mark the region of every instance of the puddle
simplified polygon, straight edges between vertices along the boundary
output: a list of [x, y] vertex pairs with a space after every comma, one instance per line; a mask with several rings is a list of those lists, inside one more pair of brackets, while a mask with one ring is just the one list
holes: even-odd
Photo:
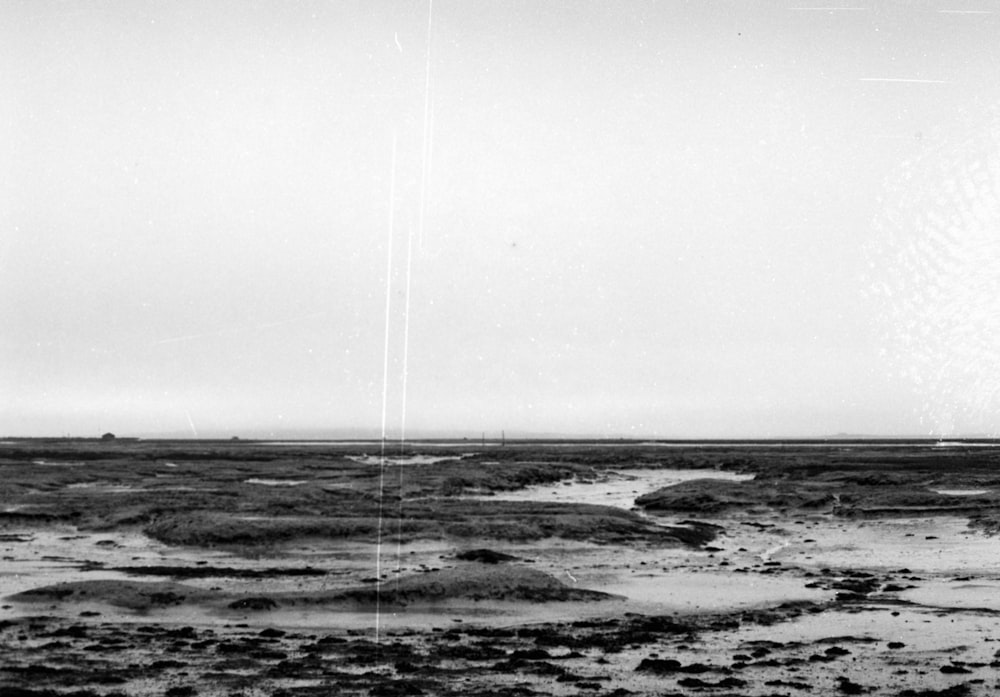
[[784, 524], [783, 531], [786, 544], [771, 553], [773, 559], [798, 566], [888, 570], [908, 568], [917, 573], [997, 573], [996, 559], [1000, 558], [1000, 538], [986, 536], [969, 529], [965, 518], [951, 517], [902, 518], [860, 522], [833, 519], [813, 520], [802, 526]]
[[630, 600], [649, 606], [653, 612], [712, 612], [762, 606], [772, 606], [783, 602], [800, 601], [824, 601], [833, 597], [833, 593], [804, 587], [801, 579], [793, 577], [740, 575], [722, 572], [703, 572], [673, 571], [660, 574], [634, 575], [600, 586], [599, 590], [625, 596]]
[[387, 465], [425, 465], [448, 461], [459, 461], [463, 455], [445, 456], [416, 455], [403, 457], [397, 456], [387, 456], [383, 457], [376, 455], [362, 455], [360, 456], [347, 456], [347, 459], [363, 464], [378, 466], [384, 462]]
[[[0, 575], [0, 598], [45, 585], [79, 580], [124, 579], [127, 575], [101, 569], [102, 567], [195, 563], [199, 561], [209, 561], [224, 565], [219, 560], [225, 558], [225, 565], [236, 566], [239, 560], [219, 552], [168, 547], [139, 533], [110, 532], [92, 533], [81, 533], [71, 526], [6, 530], [9, 535], [31, 536], [31, 543], [0, 542], [0, 555], [4, 556]], [[254, 566], [257, 562], [243, 560], [243, 565]], [[92, 566], [85, 569], [80, 567], [88, 564]]]
[[921, 582], [920, 587], [900, 593], [900, 598], [922, 605], [943, 608], [970, 609], [982, 609], [1000, 612], [1000, 580], [994, 579], [975, 579], [977, 580], [953, 581], [936, 580]]
[[307, 480], [283, 480], [273, 479], [252, 478], [245, 480], [245, 483], [269, 486], [296, 486], [306, 484]]
[[143, 487], [137, 487], [126, 485], [113, 484], [108, 482], [80, 482], [67, 485], [66, 488], [76, 490], [76, 489], [87, 490], [97, 493], [127, 493], [148, 491], [150, 489]]
[[[265, 441], [258, 444], [269, 446], [319, 447], [341, 446], [346, 447], [380, 447], [381, 441], [375, 439], [369, 440], [321, 441]], [[424, 441], [416, 442], [406, 441], [406, 447], [429, 447], [468, 448], [470, 444], [466, 441], [461, 442], [451, 441]], [[391, 441], [385, 440], [387, 448], [391, 444], [395, 447], [399, 447], [399, 440]]]
[[608, 472], [593, 480], [577, 480], [552, 484], [533, 486], [520, 490], [489, 496], [478, 496], [469, 498], [510, 501], [553, 502], [581, 503], [607, 505], [629, 510], [638, 496], [668, 486], [699, 479], [713, 479], [729, 481], [747, 481], [753, 479], [753, 474], [741, 474], [705, 469], [650, 470], [646, 469], [622, 469]]
[[[565, 621], [567, 617], [580, 618], [594, 618], [610, 616], [622, 612], [623, 602], [614, 600], [595, 603], [565, 602], [541, 604], [529, 604], [512, 602], [468, 601], [457, 600], [439, 604], [431, 603], [410, 605], [404, 608], [385, 607], [379, 614], [380, 630], [413, 629], [428, 630], [432, 628], [446, 629], [464, 624], [494, 627], [516, 626], [531, 623]], [[265, 613], [249, 613], [244, 615], [234, 612], [218, 613], [216, 618], [246, 623], [254, 627], [277, 626], [306, 629], [329, 628], [371, 630], [376, 625], [375, 611], [336, 611], [319, 608], [305, 610], [276, 610]]]

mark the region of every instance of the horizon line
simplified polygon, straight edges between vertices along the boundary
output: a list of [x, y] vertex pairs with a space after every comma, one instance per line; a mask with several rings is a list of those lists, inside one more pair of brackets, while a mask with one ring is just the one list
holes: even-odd
[[255, 436], [194, 436], [178, 434], [162, 433], [135, 436], [111, 434], [112, 438], [100, 436], [48, 435], [0, 435], [0, 443], [23, 441], [127, 441], [131, 442], [178, 441], [240, 442], [255, 443], [365, 443], [378, 444], [384, 442], [413, 443], [449, 441], [454, 442], [571, 442], [588, 443], [611, 442], [658, 443], [830, 442], [941, 441], [1000, 441], [1000, 434], [964, 434], [958, 435], [936, 434], [909, 435], [837, 434], [805, 436], [764, 436], [674, 437], [607, 435], [540, 434], [521, 434], [488, 436], [459, 435], [421, 436], [404, 438], [352, 436], [331, 437]]

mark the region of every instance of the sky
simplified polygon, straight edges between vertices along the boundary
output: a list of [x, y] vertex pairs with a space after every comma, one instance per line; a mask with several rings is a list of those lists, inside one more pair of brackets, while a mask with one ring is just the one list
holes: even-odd
[[0, 435], [268, 436], [289, 433], [487, 433], [678, 438], [814, 437], [834, 434], [951, 435], [1000, 432], [1000, 215], [997, 201], [1000, 83], [1000, 9], [982, 0], [759, 2], [465, 0], [200, 2], [4, 0], [0, 10], [0, 381]]

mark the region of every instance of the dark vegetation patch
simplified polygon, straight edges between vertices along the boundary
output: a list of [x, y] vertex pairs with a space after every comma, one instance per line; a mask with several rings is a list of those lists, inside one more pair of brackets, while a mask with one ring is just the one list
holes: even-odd
[[[0, 473], [5, 483], [2, 520], [20, 523], [68, 522], [90, 530], [136, 527], [169, 544], [265, 546], [307, 537], [370, 540], [378, 534], [378, 507], [394, 512], [386, 528], [406, 540], [490, 538], [525, 542], [551, 536], [607, 543], [640, 542], [706, 545], [706, 529], [689, 526], [667, 531], [630, 512], [598, 506], [467, 500], [461, 494], [487, 494], [560, 481], [595, 479], [616, 468], [693, 468], [754, 473], [753, 482], [694, 480], [642, 496], [636, 502], [651, 512], [703, 514], [770, 509], [828, 511], [845, 517], [902, 514], [967, 514], [978, 529], [1000, 531], [1000, 456], [991, 449], [886, 447], [841, 449], [797, 447], [791, 442], [781, 448], [752, 450], [723, 445], [693, 449], [568, 443], [561, 447], [540, 447], [530, 442], [482, 447], [470, 442], [459, 448], [419, 447], [418, 453], [450, 457], [434, 464], [397, 464], [390, 458], [384, 468], [352, 458], [379, 453], [378, 446], [271, 446], [250, 441], [182, 442], [117, 440], [111, 441], [27, 440], [0, 446]], [[951, 496], [932, 491], [944, 487], [988, 488], [987, 495]], [[265, 486], [247, 481], [276, 478], [305, 482], [298, 486]], [[110, 495], [104, 487], [112, 483], [119, 489]]]
[[[753, 481], [733, 482], [706, 479], [689, 481], [640, 496], [635, 503], [651, 512], [670, 514], [714, 514], [765, 510], [830, 512], [843, 517], [877, 517], [897, 515], [969, 515], [973, 525], [992, 532], [1000, 529], [1000, 452], [985, 448], [980, 452], [970, 452], [964, 449], [900, 448], [845, 449], [784, 449], [760, 452], [740, 469], [755, 473]], [[957, 496], [938, 493], [934, 489], [987, 488], [987, 493], [971, 496]]]
[[[608, 543], [700, 544], [704, 532], [688, 527], [666, 530], [630, 511], [595, 505], [470, 500], [461, 494], [487, 495], [535, 485], [598, 477], [613, 466], [719, 466], [718, 462], [669, 455], [570, 448], [540, 451], [526, 447], [492, 448], [463, 455], [450, 448], [441, 451], [451, 459], [431, 464], [397, 464], [390, 458], [383, 469], [360, 457], [378, 452], [365, 447], [281, 447], [245, 442], [199, 442], [189, 444], [119, 440], [113, 441], [27, 441], [0, 447], [0, 474], [5, 480], [0, 521], [22, 524], [70, 523], [89, 531], [137, 528], [167, 544], [203, 546], [265, 547], [305, 538], [370, 541], [378, 535], [380, 509], [383, 514], [383, 529], [404, 540], [477, 538], [528, 541], [552, 537]], [[296, 486], [268, 486], [252, 482], [277, 478], [304, 482]], [[169, 575], [184, 578], [195, 573], [177, 569]], [[433, 449], [421, 448], [421, 454], [435, 454]]]
[[106, 580], [94, 580], [62, 583], [28, 590], [12, 596], [11, 599], [26, 602], [102, 602], [121, 607], [136, 610], [147, 610], [151, 608], [210, 601], [216, 597], [216, 592], [199, 589], [171, 582], [149, 582]]
[[452, 499], [435, 500], [419, 499], [393, 503], [384, 508], [381, 526], [377, 502], [353, 500], [310, 510], [272, 512], [268, 515], [207, 511], [163, 513], [143, 528], [149, 536], [169, 544], [204, 546], [267, 546], [304, 538], [375, 541], [381, 528], [384, 539], [416, 540], [421, 539], [494, 539], [524, 542], [553, 537], [609, 543], [640, 542], [684, 544], [702, 536], [688, 529], [668, 529], [656, 525], [633, 512], [607, 506], [584, 504]]

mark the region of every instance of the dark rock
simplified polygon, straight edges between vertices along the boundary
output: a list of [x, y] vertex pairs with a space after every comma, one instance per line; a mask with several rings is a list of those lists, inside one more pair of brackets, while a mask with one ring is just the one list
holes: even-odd
[[405, 697], [422, 695], [426, 693], [410, 680], [386, 680], [371, 689], [369, 693], [373, 697]]
[[952, 664], [943, 666], [939, 669], [941, 673], [946, 674], [968, 674], [973, 672], [961, 665], [956, 664]]
[[887, 584], [882, 588], [882, 592], [889, 593], [896, 592], [900, 592], [908, 589], [909, 588], [913, 588], [913, 586], [901, 586], [897, 584]]
[[835, 600], [839, 602], [858, 602], [866, 600], [867, 596], [864, 594], [849, 592], [840, 592], [835, 595]]
[[635, 618], [630, 619], [628, 623], [628, 628], [633, 631], [669, 634], [687, 634], [696, 630], [692, 625], [679, 622], [674, 618], [669, 616], [640, 616]]
[[175, 629], [167, 630], [163, 632], [164, 636], [172, 638], [185, 639], [191, 639], [196, 638], [197, 634], [196, 630], [190, 626], [185, 626]]
[[250, 597], [231, 602], [228, 607], [232, 609], [236, 609], [255, 610], [260, 611], [273, 609], [277, 607], [277, 603], [273, 600], [269, 598], [257, 597]]
[[681, 667], [680, 671], [686, 673], [698, 674], [708, 672], [713, 668], [704, 664], [698, 663], [694, 663], [689, 665]]
[[846, 591], [859, 594], [867, 594], [876, 591], [880, 584], [876, 579], [869, 578], [865, 579], [845, 579], [832, 583], [830, 589]]
[[477, 645], [455, 644], [453, 645], [445, 645], [437, 647], [432, 654], [436, 659], [451, 660], [480, 661], [490, 661], [505, 657], [507, 653], [503, 650], [489, 645]]
[[564, 668], [544, 661], [529, 661], [521, 659], [513, 659], [506, 661], [500, 662], [492, 666], [492, 670], [496, 672], [510, 673], [515, 672], [525, 672], [540, 675], [549, 675], [556, 676], [561, 675], [567, 672]]
[[771, 680], [764, 683], [766, 686], [775, 687], [789, 687], [795, 689], [808, 691], [812, 689], [812, 686], [806, 683], [776, 679], [777, 680]]
[[169, 659], [156, 660], [148, 666], [151, 670], [160, 671], [168, 669], [185, 667], [189, 664], [183, 662]]
[[47, 635], [53, 637], [58, 637], [62, 636], [76, 638], [83, 638], [87, 636], [87, 628], [82, 625], [72, 625], [72, 626], [55, 630]]
[[687, 677], [678, 681], [678, 685], [684, 687], [713, 689], [712, 688], [721, 689], [743, 687], [747, 684], [744, 680], [733, 677], [727, 677], [717, 682], [709, 682], [696, 678]]
[[188, 686], [174, 686], [165, 691], [165, 697], [193, 697], [197, 695], [197, 691], [194, 687]]
[[496, 564], [504, 562], [520, 560], [518, 557], [484, 548], [476, 549], [463, 551], [456, 554], [456, 559], [467, 561], [472, 561], [489, 564]]
[[651, 659], [647, 658], [642, 660], [636, 670], [642, 672], [649, 672], [658, 674], [671, 673], [677, 672], [681, 670], [681, 663], [673, 659]]
[[848, 679], [848, 678], [842, 676], [837, 678], [838, 680], [838, 690], [843, 693], [853, 695], [861, 694], [867, 691], [865, 687]]
[[938, 690], [931, 689], [925, 690], [920, 690], [906, 689], [899, 693], [899, 697], [965, 697], [971, 693], [971, 687], [966, 683], [961, 683]]
[[216, 648], [216, 652], [220, 654], [245, 654], [254, 649], [253, 645], [247, 645], [243, 643], [220, 643]]

